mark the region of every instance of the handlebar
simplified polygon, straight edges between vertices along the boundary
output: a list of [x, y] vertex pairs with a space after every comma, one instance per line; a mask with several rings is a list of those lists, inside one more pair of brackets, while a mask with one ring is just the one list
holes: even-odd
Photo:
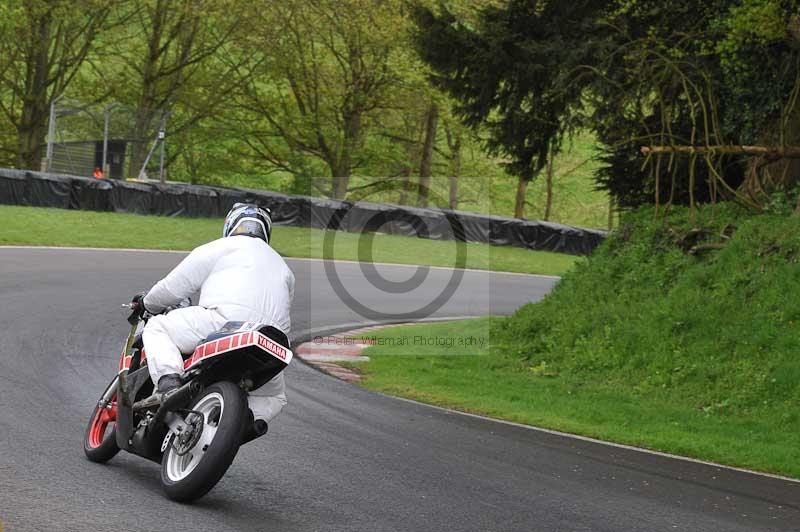
[[[130, 315], [127, 318], [128, 323], [132, 325], [138, 324], [140, 317], [137, 311], [132, 311]], [[130, 304], [124, 304], [123, 303], [122, 308], [129, 308], [129, 309], [133, 306]]]
[[[140, 319], [146, 322], [147, 320], [155, 315], [145, 310], [142, 316], [140, 316], [133, 310], [127, 319], [129, 324], [134, 325], [138, 323]], [[192, 305], [192, 298], [187, 298], [175, 305], [167, 308], [160, 314], [165, 314], [173, 310], [187, 307]], [[133, 304], [129, 303], [121, 304], [121, 308], [126, 309], [132, 309]]]
[[[136, 311], [132, 311], [130, 315], [126, 318], [129, 324], [136, 325], [140, 320], [140, 316]], [[122, 304], [120, 308], [127, 309], [131, 309], [133, 305], [129, 303], [127, 304]]]

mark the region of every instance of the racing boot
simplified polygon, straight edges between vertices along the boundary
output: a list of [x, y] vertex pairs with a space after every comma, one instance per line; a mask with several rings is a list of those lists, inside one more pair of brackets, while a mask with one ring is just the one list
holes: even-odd
[[180, 387], [182, 384], [179, 374], [172, 374], [163, 375], [159, 380], [157, 388], [158, 393], [162, 394], [162, 396], [167, 394], [171, 391]]
[[163, 402], [164, 398], [172, 392], [180, 387], [182, 383], [178, 374], [168, 374], [161, 377], [160, 378], [156, 389], [152, 395], [133, 404], [133, 410], [138, 410], [152, 408], [158, 406]]

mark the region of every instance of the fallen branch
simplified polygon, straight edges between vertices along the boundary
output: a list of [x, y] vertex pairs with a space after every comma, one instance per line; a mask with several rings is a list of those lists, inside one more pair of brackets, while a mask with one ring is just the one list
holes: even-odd
[[800, 158], [800, 147], [756, 146], [730, 145], [694, 146], [687, 146], [645, 146], [641, 147], [641, 151], [644, 155], [673, 154], [686, 154], [690, 155], [703, 154], [710, 154], [714, 155], [723, 154], [734, 154], [760, 156], [769, 159], [794, 158]]

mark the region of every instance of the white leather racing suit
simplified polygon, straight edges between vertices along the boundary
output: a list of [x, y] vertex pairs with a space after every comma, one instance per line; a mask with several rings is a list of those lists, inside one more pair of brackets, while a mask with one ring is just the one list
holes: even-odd
[[[219, 239], [198, 247], [148, 292], [144, 299], [145, 309], [156, 314], [200, 291], [198, 305], [179, 309], [151, 318], [143, 330], [143, 339], [150, 374], [155, 384], [163, 375], [183, 372], [183, 361], [181, 353], [188, 354], [207, 336], [221, 328], [228, 321], [256, 322], [271, 325], [288, 335], [290, 331], [290, 311], [294, 290], [295, 277], [280, 255], [261, 239], [243, 235], [237, 235]], [[249, 405], [256, 419], [269, 421], [277, 415], [286, 403], [284, 377], [282, 372], [262, 387], [250, 393]]]

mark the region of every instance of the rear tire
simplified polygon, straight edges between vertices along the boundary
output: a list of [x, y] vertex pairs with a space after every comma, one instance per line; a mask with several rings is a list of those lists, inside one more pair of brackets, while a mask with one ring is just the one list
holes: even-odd
[[116, 455], [119, 451], [116, 440], [116, 417], [117, 413], [116, 392], [117, 378], [115, 378], [107, 388], [102, 397], [107, 398], [110, 403], [109, 407], [101, 408], [97, 403], [92, 413], [86, 430], [83, 444], [86, 457], [92, 462], [105, 463]]
[[[233, 382], [223, 381], [208, 387], [188, 408], [205, 413], [203, 431], [196, 445], [181, 457], [172, 444], [176, 436], [172, 435], [162, 458], [161, 479], [165, 493], [170, 499], [181, 502], [189, 502], [201, 497], [213, 488], [226, 472], [237, 454], [240, 444], [243, 425], [247, 419], [246, 414], [247, 401], [245, 393]], [[220, 413], [213, 420], [215, 409]]]

